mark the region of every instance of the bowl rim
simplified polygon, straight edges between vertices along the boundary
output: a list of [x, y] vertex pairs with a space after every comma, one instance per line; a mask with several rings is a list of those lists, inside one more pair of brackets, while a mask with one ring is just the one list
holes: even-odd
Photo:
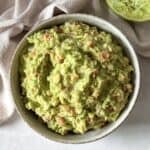
[[[12, 57], [9, 73], [9, 81], [11, 94], [13, 98], [14, 103], [17, 111], [22, 119], [32, 130], [40, 135], [41, 135], [49, 140], [51, 140], [57, 142], [68, 144], [80, 144], [87, 143], [95, 141], [99, 139], [101, 139], [110, 134], [118, 128], [128, 117], [134, 106], [137, 99], [139, 93], [140, 83], [140, 68], [137, 56], [134, 50], [134, 49], [129, 41], [126, 37], [117, 27], [113, 25], [109, 22], [103, 19], [102, 18], [87, 14], [73, 13], [75, 14], [63, 14], [58, 16], [52, 17], [54, 18], [47, 19], [41, 22], [37, 25], [32, 28], [22, 39], [17, 46], [14, 53]], [[122, 117], [119, 122], [119, 119], [118, 119], [114, 122], [116, 122], [116, 125], [115, 125], [102, 135], [92, 139], [85, 139], [78, 141], [68, 140], [70, 141], [64, 140], [62, 135], [62, 139], [60, 139], [49, 137], [38, 130], [33, 126], [30, 124], [28, 120], [24, 117], [22, 116], [23, 112], [20, 111], [16, 103], [16, 102], [13, 91], [12, 84], [13, 72], [12, 74], [13, 66], [13, 65], [17, 51], [19, 50], [21, 46], [25, 41], [28, 36], [33, 33], [37, 30], [41, 29], [42, 26], [55, 20], [61, 19], [62, 18], [70, 18], [78, 20], [77, 18], [87, 19], [91, 19], [98, 22], [102, 22], [112, 28], [116, 31], [121, 35], [123, 39], [121, 39], [123, 43], [125, 41], [126, 41], [128, 49], [127, 51], [132, 55], [132, 59], [130, 56], [131, 61], [133, 61], [132, 63], [134, 66], [136, 70], [135, 71], [135, 78], [136, 76], [135, 83], [135, 87], [134, 89], [132, 98], [130, 100], [129, 104], [130, 104], [127, 108], [127, 105], [124, 110], [128, 110], [127, 111], [125, 114], [124, 111], [121, 115]], [[96, 26], [94, 23], [90, 23], [91, 25]], [[89, 24], [88, 21], [86, 21], [84, 20], [85, 23]]]

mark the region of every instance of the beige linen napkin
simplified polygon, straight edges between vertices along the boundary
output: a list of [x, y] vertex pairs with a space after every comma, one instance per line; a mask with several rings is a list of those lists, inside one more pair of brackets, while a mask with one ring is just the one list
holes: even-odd
[[[146, 57], [150, 57], [150, 22], [140, 23], [134, 23], [126, 21], [114, 14], [107, 6], [104, 0], [0, 0], [0, 78], [2, 81], [0, 86], [4, 88], [7, 87], [7, 76], [9, 68], [11, 58], [17, 43], [23, 36], [26, 32], [28, 30], [36, 24], [43, 20], [50, 18], [55, 15], [63, 13], [76, 13], [76, 12], [93, 14], [103, 18], [109, 21], [113, 24], [117, 26], [127, 37], [132, 43], [134, 47], [136, 52]], [[0, 109], [3, 104], [1, 103], [5, 100], [11, 101], [11, 96], [10, 98], [8, 93], [6, 100], [5, 97], [6, 94], [2, 88], [0, 90]], [[0, 121], [2, 117], [2, 111], [0, 111]]]

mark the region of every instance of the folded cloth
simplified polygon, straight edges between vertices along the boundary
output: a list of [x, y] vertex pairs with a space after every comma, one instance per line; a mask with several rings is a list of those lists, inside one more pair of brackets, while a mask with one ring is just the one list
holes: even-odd
[[[0, 72], [2, 81], [6, 81], [3, 78], [6, 76], [9, 69], [10, 63], [11, 58], [17, 43], [30, 28], [37, 24], [41, 21], [50, 18], [55, 15], [63, 13], [86, 13], [95, 15], [103, 18], [109, 21], [113, 24], [117, 26], [127, 37], [132, 43], [134, 47], [136, 52], [146, 57], [150, 57], [150, 22], [138, 23], [129, 22], [124, 20], [112, 12], [107, 6], [105, 0], [0, 0]], [[0, 95], [2, 94], [3, 90], [1, 90]]]

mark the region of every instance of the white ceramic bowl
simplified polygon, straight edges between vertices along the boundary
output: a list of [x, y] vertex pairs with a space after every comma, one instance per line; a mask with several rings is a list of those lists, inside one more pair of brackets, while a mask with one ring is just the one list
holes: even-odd
[[[40, 23], [40, 24], [32, 29], [23, 39], [20, 43], [19, 43], [13, 58], [10, 73], [10, 82], [11, 90], [16, 107], [19, 113], [25, 122], [35, 131], [39, 133], [45, 137], [51, 140], [52, 140], [65, 143], [84, 143], [94, 141], [103, 137], [107, 135], [117, 128], [127, 117], [132, 109], [136, 101], [138, 95], [140, 83], [140, 73], [138, 60], [134, 50], [132, 46], [123, 33], [120, 31], [114, 26], [108, 22], [100, 18], [89, 15], [81, 14], [69, 14], [65, 15], [61, 15], [53, 18]], [[90, 25], [95, 26], [101, 29], [113, 34], [124, 47], [125, 48], [125, 52], [128, 56], [129, 57], [134, 68], [133, 81], [134, 85], [134, 89], [132, 94], [129, 99], [129, 101], [125, 108], [119, 117], [115, 122], [111, 123], [104, 127], [105, 128], [90, 131], [82, 135], [80, 135], [72, 134], [63, 136], [55, 133], [48, 129], [46, 125], [39, 121], [37, 117], [32, 113], [30, 111], [26, 110], [22, 101], [21, 102], [20, 93], [20, 88], [18, 80], [18, 70], [19, 60], [18, 62], [19, 57], [22, 53], [22, 49], [25, 45], [27, 36], [28, 36], [34, 32], [44, 28], [52, 27], [52, 26], [61, 24], [69, 20], [75, 20], [82, 21]]]

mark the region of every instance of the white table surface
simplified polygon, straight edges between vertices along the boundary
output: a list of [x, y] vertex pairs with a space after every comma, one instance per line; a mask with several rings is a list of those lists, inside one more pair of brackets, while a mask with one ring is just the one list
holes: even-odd
[[121, 125], [122, 126], [110, 135], [101, 140], [99, 140], [95, 142], [87, 144], [75, 145], [69, 145], [61, 144], [47, 140], [36, 133], [25, 124], [18, 115], [16, 112], [13, 117], [6, 124], [2, 126], [0, 126], [0, 150], [77, 150], [75, 149], [81, 150], [85, 150], [83, 149], [90, 150], [90, 149], [97, 150], [150, 150], [150, 60], [146, 59], [140, 58], [141, 71], [142, 75], [142, 81], [140, 93], [138, 100], [132, 112], [129, 116], [129, 118]]

